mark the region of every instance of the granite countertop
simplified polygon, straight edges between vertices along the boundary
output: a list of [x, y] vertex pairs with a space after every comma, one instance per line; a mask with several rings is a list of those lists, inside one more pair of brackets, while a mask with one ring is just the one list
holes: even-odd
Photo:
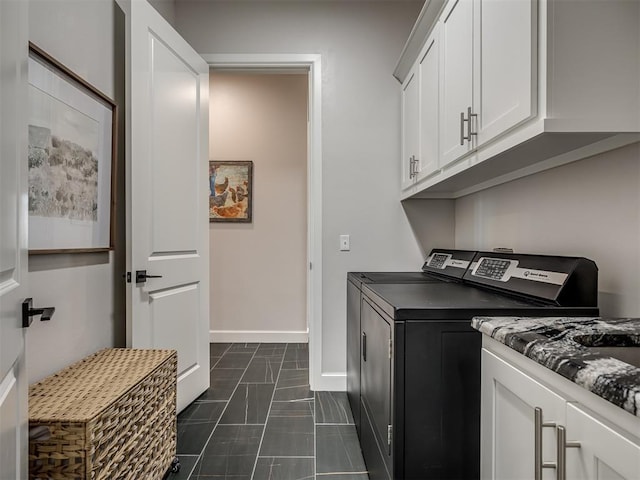
[[634, 415], [640, 418], [640, 319], [569, 318], [565, 317], [539, 318], [511, 317], [473, 317], [472, 327], [491, 337]]

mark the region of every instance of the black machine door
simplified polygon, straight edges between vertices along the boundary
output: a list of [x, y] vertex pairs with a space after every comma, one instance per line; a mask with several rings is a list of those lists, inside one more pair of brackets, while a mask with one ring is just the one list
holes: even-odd
[[[387, 465], [388, 470], [392, 472], [391, 452], [392, 398], [392, 362], [390, 352], [392, 337], [392, 327], [369, 303], [366, 299], [363, 298], [361, 316], [362, 343], [361, 350], [361, 393], [362, 403], [368, 415], [377, 445]], [[364, 422], [365, 411], [362, 414]]]
[[361, 309], [361, 292], [357, 285], [347, 280], [347, 394], [353, 415], [356, 429], [359, 437], [360, 435], [360, 369], [361, 323], [360, 319]]

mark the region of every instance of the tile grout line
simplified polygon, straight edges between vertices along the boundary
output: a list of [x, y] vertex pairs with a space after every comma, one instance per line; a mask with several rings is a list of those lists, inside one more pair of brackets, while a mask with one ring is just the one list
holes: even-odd
[[314, 457], [310, 456], [305, 456], [285, 455], [280, 455], [276, 456], [270, 455], [267, 455], [263, 456], [259, 456], [259, 458], [268, 459], [285, 458], [292, 459], [290, 458], [297, 459], [310, 459]]
[[[196, 467], [201, 460], [204, 452], [209, 443], [223, 416], [227, 409], [231, 399], [235, 393], [239, 385], [241, 380], [252, 361], [255, 357], [255, 355], [260, 346], [258, 342], [258, 346], [252, 356], [239, 379], [234, 389], [229, 398], [226, 402], [225, 406], [216, 422], [214, 427], [205, 442], [194, 467], [190, 473], [188, 480], [190, 480], [194, 472]], [[224, 354], [228, 353], [233, 345], [233, 342], [220, 358], [221, 360], [224, 356]], [[265, 422], [265, 428], [266, 426], [266, 420]]]
[[[284, 350], [282, 354], [278, 372], [275, 379], [274, 388], [269, 403], [264, 423], [245, 423], [222, 424], [221, 420], [228, 409], [231, 399], [237, 394], [241, 385], [269, 385], [265, 382], [241, 382], [255, 358], [262, 358], [257, 355], [263, 343], [257, 343], [257, 346], [229, 396], [228, 400], [203, 400], [198, 403], [224, 403], [222, 410], [199, 454], [185, 454], [184, 457], [195, 458], [195, 462], [187, 477], [188, 480], [195, 480], [202, 471], [195, 468], [205, 459], [204, 453], [214, 434], [221, 425], [239, 427], [249, 426], [262, 428], [261, 436], [255, 458], [250, 480], [254, 479], [257, 472], [257, 464], [260, 459], [298, 459], [294, 461], [310, 461], [313, 466], [312, 474], [309, 479], [318, 480], [327, 476], [341, 474], [349, 477], [360, 478], [368, 473], [366, 469], [362, 471], [347, 471], [318, 473], [318, 430], [320, 426], [327, 427], [355, 427], [354, 423], [344, 423], [341, 418], [336, 418], [329, 412], [328, 419], [324, 412], [324, 405], [319, 403], [320, 392], [312, 391], [310, 397], [304, 399], [305, 403], [313, 399], [313, 455], [270, 455], [260, 456], [260, 452], [266, 436], [266, 427], [275, 404], [282, 403], [290, 403], [297, 400], [275, 400], [277, 386], [283, 371], [287, 353], [291, 350], [298, 356], [289, 343], [282, 343]], [[218, 359], [216, 366], [227, 353], [249, 353], [245, 351], [237, 352], [233, 351], [234, 346], [247, 346], [247, 342], [231, 343]], [[266, 352], [264, 358], [274, 357]], [[332, 406], [332, 402], [337, 400], [332, 398], [328, 406]], [[303, 369], [294, 368], [286, 370], [294, 371]], [[329, 419], [334, 420], [329, 423], [322, 423]], [[333, 392], [328, 392], [327, 393], [333, 397]], [[298, 361], [291, 362], [297, 365]], [[309, 372], [307, 367], [307, 376]]]
[[315, 425], [322, 426], [353, 426], [356, 424], [350, 423], [328, 422], [326, 423], [318, 423]]
[[314, 480], [317, 478], [317, 420], [318, 396], [317, 392], [313, 391], [314, 399], [314, 455], [314, 461], [313, 463], [314, 467], [313, 472], [313, 476]]
[[[193, 466], [187, 477], [187, 480], [190, 480], [194, 472], [211, 437], [217, 425], [229, 402], [229, 400], [227, 400], [223, 409], [223, 411], [218, 419], [215, 424], [203, 446], [203, 447], [200, 453], [196, 455], [182, 455], [185, 456], [192, 456], [196, 457], [196, 461], [195, 461]], [[220, 356], [216, 362], [213, 367], [210, 368], [210, 372], [212, 371], [222, 358], [229, 350], [233, 344], [229, 344], [227, 348]], [[201, 403], [196, 400], [194, 403]], [[215, 401], [209, 401], [208, 403], [212, 403]], [[176, 452], [176, 457], [180, 458], [179, 457], [177, 453]], [[208, 387], [211, 388], [211, 386]]]
[[210, 371], [219, 363], [222, 358], [229, 350], [233, 344], [231, 343], [230, 343], [226, 350], [223, 352], [213, 366], [210, 366]]
[[251, 475], [250, 480], [253, 480], [254, 478], [260, 453], [266, 430], [266, 428], [269, 418], [274, 399], [282, 369], [288, 348], [289, 344], [285, 342], [285, 347], [275, 383], [266, 417], [264, 426], [258, 448]]
[[[315, 479], [323, 478], [327, 476], [338, 475], [359, 478], [359, 475], [366, 474], [368, 479], [368, 470], [360, 471], [323, 472], [319, 473], [317, 471], [317, 465], [318, 459], [316, 450], [315, 458], [316, 468]], [[316, 416], [315, 431], [315, 436], [314, 440], [317, 442], [318, 436], [318, 428], [327, 426], [334, 427], [353, 427], [355, 430], [355, 423], [329, 422], [326, 423], [318, 421]], [[321, 392], [315, 392], [316, 399], [315, 404], [315, 410], [322, 410], [321, 402], [318, 399]], [[336, 401], [335, 395], [337, 392], [330, 391], [325, 394], [331, 396], [334, 401]], [[323, 412], [323, 421], [325, 417]], [[329, 417], [332, 417], [330, 413]]]

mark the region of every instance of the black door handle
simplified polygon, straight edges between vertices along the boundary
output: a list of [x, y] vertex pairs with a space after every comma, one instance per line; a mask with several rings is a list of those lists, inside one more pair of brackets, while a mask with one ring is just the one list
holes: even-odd
[[363, 331], [362, 334], [362, 355], [363, 361], [367, 362], [367, 347], [366, 336], [366, 332]]
[[55, 311], [55, 307], [33, 308], [33, 298], [28, 298], [23, 301], [22, 306], [22, 327], [26, 328], [30, 326], [32, 322], [32, 317], [36, 315], [41, 315], [41, 321], [46, 321], [50, 320], [53, 315]]
[[137, 284], [140, 283], [145, 283], [147, 278], [162, 278], [162, 276], [160, 275], [148, 275], [145, 270], [139, 270], [135, 272], [135, 280]]

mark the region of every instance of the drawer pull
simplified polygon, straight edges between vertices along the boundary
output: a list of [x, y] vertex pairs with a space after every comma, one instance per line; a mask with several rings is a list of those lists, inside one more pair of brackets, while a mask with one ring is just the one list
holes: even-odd
[[534, 412], [534, 480], [542, 480], [542, 469], [547, 468], [556, 468], [556, 464], [551, 462], [544, 463], [543, 459], [542, 444], [543, 444], [542, 435], [542, 429], [545, 427], [550, 427], [557, 428], [556, 424], [552, 422], [543, 423], [543, 413], [541, 407], [535, 407]]
[[566, 439], [566, 427], [558, 425], [557, 430], [557, 480], [566, 480], [566, 448], [580, 448], [580, 443], [575, 441], [567, 442]]

